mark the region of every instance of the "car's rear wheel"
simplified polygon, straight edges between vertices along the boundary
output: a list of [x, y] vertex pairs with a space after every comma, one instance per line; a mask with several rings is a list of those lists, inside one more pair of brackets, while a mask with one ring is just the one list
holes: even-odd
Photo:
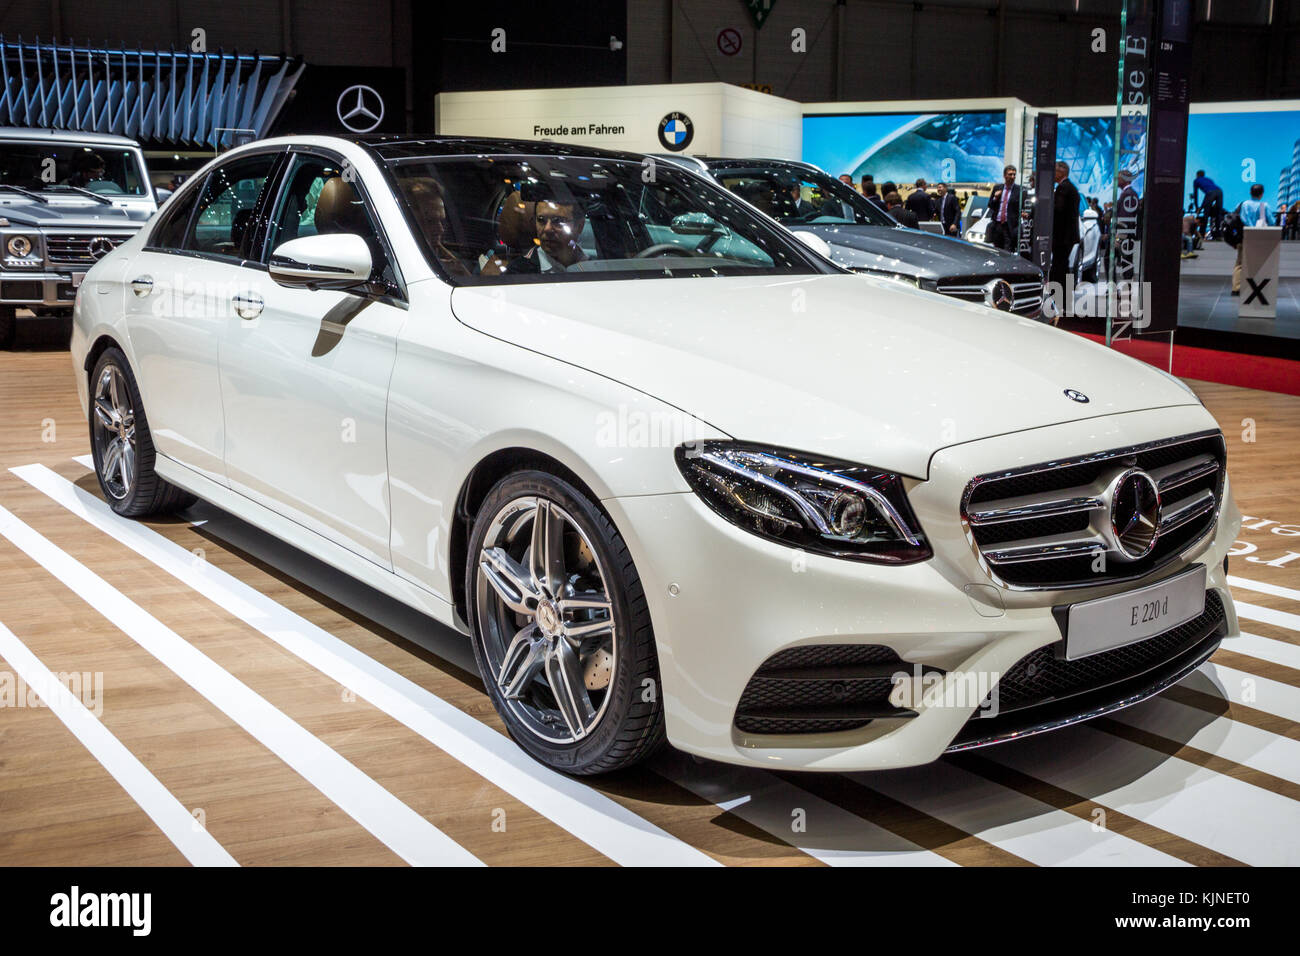
[[193, 504], [194, 496], [166, 482], [154, 470], [155, 452], [138, 388], [125, 356], [119, 349], [110, 347], [99, 356], [90, 380], [90, 433], [93, 461], [101, 489], [110, 507], [119, 514], [133, 517], [173, 511]]
[[662, 700], [653, 635], [643, 590], [626, 545], [608, 518], [571, 484], [543, 471], [528, 471], [505, 477], [492, 489], [478, 511], [468, 548], [466, 593], [476, 659], [491, 700], [518, 744], [544, 764], [574, 774], [596, 774], [627, 766], [646, 758], [664, 739]]

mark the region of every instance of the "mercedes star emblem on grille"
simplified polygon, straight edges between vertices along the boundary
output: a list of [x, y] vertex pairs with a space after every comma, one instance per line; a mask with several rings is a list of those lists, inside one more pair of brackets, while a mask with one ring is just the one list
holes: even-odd
[[88, 245], [88, 250], [91, 256], [96, 260], [102, 259], [106, 255], [112, 252], [115, 247], [112, 239], [104, 236], [98, 236], [91, 239]]
[[1105, 493], [1105, 499], [1109, 504], [1110, 523], [1103, 533], [1112, 554], [1121, 560], [1137, 561], [1147, 556], [1154, 549], [1159, 532], [1161, 501], [1157, 483], [1148, 473], [1138, 468], [1130, 468], [1118, 474], [1109, 484]]
[[1088, 403], [1090, 400], [1086, 394], [1074, 389], [1064, 389], [1064, 395], [1073, 401], [1080, 403]]
[[994, 279], [984, 285], [983, 290], [985, 304], [1000, 311], [1011, 311], [1014, 304], [1014, 294], [1010, 283], [1002, 279]]

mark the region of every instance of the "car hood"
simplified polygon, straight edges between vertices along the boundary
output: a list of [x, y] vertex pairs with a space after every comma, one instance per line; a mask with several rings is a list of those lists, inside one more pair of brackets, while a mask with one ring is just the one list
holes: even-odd
[[[822, 454], [920, 477], [927, 476], [929, 457], [942, 447], [996, 435], [1081, 419], [1155, 407], [1194, 404], [1196, 400], [1176, 382], [1145, 365], [1085, 339], [1027, 319], [864, 276], [826, 275], [791, 277], [705, 277], [457, 287], [450, 302], [459, 321], [483, 333], [611, 378], [689, 413], [733, 437]], [[1065, 396], [1067, 388], [1081, 391], [1091, 399], [1083, 405]]]
[[812, 232], [832, 245], [832, 260], [848, 268], [865, 268], [935, 279], [952, 276], [985, 275], [1022, 275], [1032, 278], [1042, 277], [1039, 269], [1021, 256], [989, 246], [904, 228], [863, 225], [814, 224], [791, 226], [795, 230]]
[[143, 202], [108, 205], [88, 199], [74, 199], [61, 195], [44, 204], [13, 194], [0, 192], [0, 217], [6, 218], [16, 225], [43, 228], [54, 226], [83, 227], [138, 227], [148, 220], [156, 210]]

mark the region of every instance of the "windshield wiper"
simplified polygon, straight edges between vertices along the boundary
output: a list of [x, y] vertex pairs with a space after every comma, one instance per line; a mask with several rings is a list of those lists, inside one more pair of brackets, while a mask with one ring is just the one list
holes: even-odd
[[70, 184], [65, 183], [45, 187], [45, 191], [56, 190], [72, 190], [89, 197], [101, 203], [111, 205], [113, 204], [111, 200], [104, 196], [88, 189]]
[[6, 189], [14, 191], [43, 204], [48, 204], [49, 200], [35, 192], [22, 187], [7, 183], [0, 183], [0, 189]]

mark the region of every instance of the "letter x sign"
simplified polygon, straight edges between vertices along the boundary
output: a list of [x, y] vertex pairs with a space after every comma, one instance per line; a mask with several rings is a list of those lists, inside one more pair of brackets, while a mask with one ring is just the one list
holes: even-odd
[[1263, 291], [1272, 279], [1266, 278], [1258, 283], [1252, 278], [1246, 278], [1250, 288], [1250, 295], [1245, 299], [1243, 304], [1249, 304], [1258, 299], [1261, 306], [1268, 306], [1269, 302]]

